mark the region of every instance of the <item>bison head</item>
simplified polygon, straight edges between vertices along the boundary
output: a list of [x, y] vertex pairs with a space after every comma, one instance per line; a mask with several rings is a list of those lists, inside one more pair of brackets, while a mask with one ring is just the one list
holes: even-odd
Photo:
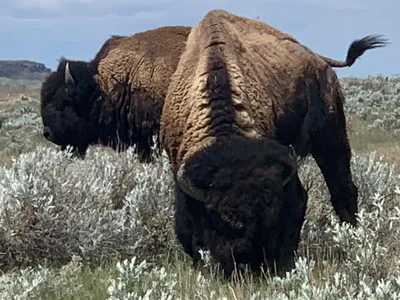
[[178, 185], [192, 200], [188, 202], [188, 206], [196, 207], [193, 211], [192, 218], [198, 219], [197, 224], [202, 224], [198, 229], [205, 239], [204, 243], [226, 272], [230, 273], [234, 267], [232, 253], [236, 262], [258, 266], [262, 263], [265, 257], [272, 258], [276, 249], [281, 211], [284, 205], [285, 190], [294, 177], [297, 171], [297, 158], [293, 148], [284, 146], [274, 141], [261, 139], [252, 140], [244, 137], [231, 137], [229, 138], [218, 138], [214, 144], [197, 152], [189, 158], [181, 165], [176, 177]]
[[89, 134], [93, 131], [93, 126], [90, 121], [89, 115], [92, 109], [91, 104], [96, 88], [93, 78], [93, 73], [90, 69], [89, 64], [85, 62], [61, 60], [57, 70], [49, 75], [43, 83], [41, 91], [41, 114], [43, 125], [43, 136], [48, 140], [60, 146], [64, 150], [68, 145], [73, 147], [77, 154], [84, 155], [88, 146], [92, 141], [93, 135]]

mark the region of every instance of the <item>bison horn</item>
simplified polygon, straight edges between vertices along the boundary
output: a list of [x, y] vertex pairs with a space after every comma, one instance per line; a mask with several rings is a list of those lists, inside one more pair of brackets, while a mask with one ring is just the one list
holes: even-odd
[[297, 155], [295, 150], [293, 146], [290, 144], [289, 146], [290, 152], [289, 154], [290, 158], [294, 159], [296, 162], [297, 165]]
[[290, 148], [289, 155], [290, 163], [289, 167], [291, 168], [290, 171], [289, 175], [285, 178], [283, 182], [283, 186], [284, 186], [290, 181], [292, 177], [296, 172], [298, 168], [297, 157], [296, 151], [292, 145], [289, 145], [289, 150]]
[[71, 73], [70, 70], [69, 66], [69, 62], [66, 63], [65, 72], [65, 84], [70, 85], [68, 84], [73, 84], [75, 83]]
[[185, 163], [183, 163], [180, 167], [177, 173], [177, 182], [180, 188], [187, 194], [195, 199], [200, 201], [204, 201], [205, 195], [204, 191], [199, 189], [195, 188], [190, 181], [186, 173], [185, 167]]

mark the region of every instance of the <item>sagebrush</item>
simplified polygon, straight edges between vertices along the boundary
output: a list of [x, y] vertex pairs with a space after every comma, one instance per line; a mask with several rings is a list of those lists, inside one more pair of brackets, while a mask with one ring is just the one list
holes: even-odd
[[[70, 152], [62, 152], [41, 138], [37, 99], [20, 98], [12, 102], [1, 103], [0, 133], [4, 133], [0, 141], [0, 157], [4, 158], [0, 173], [0, 264], [6, 273], [0, 277], [0, 299], [235, 299], [400, 299], [400, 176], [396, 165], [378, 152], [355, 151], [351, 165], [355, 183], [359, 188], [359, 226], [355, 229], [339, 224], [333, 210], [326, 184], [314, 160], [308, 157], [301, 163], [300, 177], [309, 194], [309, 202], [295, 269], [282, 278], [266, 275], [259, 279], [250, 274], [230, 282], [215, 275], [213, 268], [205, 262], [203, 270], [193, 269], [188, 258], [182, 252], [173, 232], [172, 180], [166, 156], [158, 157], [153, 165], [140, 164], [132, 149], [119, 154], [104, 147], [91, 147], [85, 160], [73, 159]], [[364, 79], [350, 78], [341, 80], [346, 95], [346, 111], [348, 122], [366, 122], [372, 126], [361, 129], [369, 132], [380, 130], [396, 142], [398, 123], [390, 121], [399, 102], [398, 93], [400, 86], [400, 78], [377, 76]], [[361, 145], [357, 135], [352, 135], [351, 142]], [[386, 96], [377, 102], [377, 94]]]

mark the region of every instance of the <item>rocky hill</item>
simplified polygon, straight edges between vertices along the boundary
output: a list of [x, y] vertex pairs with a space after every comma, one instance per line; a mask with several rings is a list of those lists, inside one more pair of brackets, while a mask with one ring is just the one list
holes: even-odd
[[47, 68], [44, 64], [33, 61], [25, 60], [0, 60], [0, 77], [4, 77], [12, 79], [42, 80], [47, 74], [51, 73], [51, 69]]

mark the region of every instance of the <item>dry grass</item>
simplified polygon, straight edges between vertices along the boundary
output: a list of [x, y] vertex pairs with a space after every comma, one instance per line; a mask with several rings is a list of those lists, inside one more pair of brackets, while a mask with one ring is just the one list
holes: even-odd
[[41, 85], [41, 80], [13, 79], [0, 77], [0, 101], [9, 99], [13, 99], [14, 97], [18, 97], [22, 94], [30, 97], [39, 98]]
[[4, 101], [11, 100], [16, 98], [20, 98], [21, 96], [22, 95], [33, 98], [38, 99], [40, 98], [40, 89], [34, 88], [36, 89], [20, 89], [8, 91], [0, 89], [0, 101]]
[[35, 149], [39, 145], [44, 145], [53, 146], [42, 137], [41, 132], [41, 120], [39, 110], [39, 100], [23, 95], [19, 95], [18, 97], [7, 100], [0, 101], [0, 165], [10, 165], [12, 158], [20, 155], [21, 153]]
[[400, 135], [395, 135], [389, 131], [377, 128], [375, 129], [367, 129], [368, 123], [356, 116], [348, 116], [348, 130], [351, 147], [356, 153], [365, 154], [375, 151], [384, 156], [386, 161], [396, 165], [396, 170], [400, 172]]

